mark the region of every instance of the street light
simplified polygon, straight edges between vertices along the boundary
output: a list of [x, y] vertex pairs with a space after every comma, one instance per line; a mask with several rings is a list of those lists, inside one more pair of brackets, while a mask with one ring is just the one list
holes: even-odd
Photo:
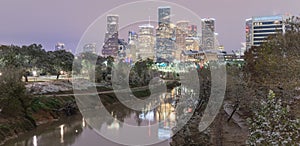
[[34, 81], [38, 80], [36, 79], [37, 75], [37, 71], [33, 71], [32, 73], [35, 78], [34, 77]]
[[2, 76], [2, 72], [0, 72], [0, 76]]
[[37, 75], [37, 71], [34, 71], [32, 72], [34, 77], [38, 76]]

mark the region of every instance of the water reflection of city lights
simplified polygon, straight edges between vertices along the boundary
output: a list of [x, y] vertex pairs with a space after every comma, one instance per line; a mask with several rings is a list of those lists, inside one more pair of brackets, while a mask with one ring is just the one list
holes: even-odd
[[60, 125], [60, 131], [61, 139], [61, 143], [64, 143], [64, 125]]
[[173, 111], [170, 115], [170, 121], [175, 121], [176, 120], [176, 116], [174, 112]]
[[85, 119], [83, 117], [82, 119], [82, 127], [84, 128], [86, 125]]
[[37, 138], [35, 134], [33, 137], [33, 146], [37, 146]]
[[154, 121], [154, 113], [155, 112], [151, 111], [147, 113], [145, 117], [145, 119], [149, 120], [150, 121]]
[[114, 129], [118, 130], [120, 127], [120, 125], [117, 119], [115, 117], [114, 120], [110, 126], [109, 124], [107, 128], [110, 129]]

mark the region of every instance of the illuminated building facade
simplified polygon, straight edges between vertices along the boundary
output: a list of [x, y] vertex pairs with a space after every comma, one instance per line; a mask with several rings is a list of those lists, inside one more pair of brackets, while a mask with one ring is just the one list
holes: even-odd
[[188, 35], [189, 33], [189, 37], [200, 37], [198, 36], [197, 25], [190, 25], [188, 31], [189, 31]]
[[61, 50], [65, 50], [65, 44], [63, 43], [57, 43], [55, 46], [55, 51]]
[[288, 15], [274, 15], [272, 16], [265, 16], [253, 17], [249, 19], [246, 20], [246, 49], [252, 48], [250, 47], [253, 46], [259, 46], [263, 43], [266, 42], [269, 36], [274, 35], [280, 33], [285, 33], [286, 29], [286, 27], [285, 20], [290, 16]]
[[215, 19], [213, 18], [206, 18], [201, 20], [202, 28], [202, 45], [204, 50], [210, 50], [215, 49]]
[[189, 22], [187, 21], [178, 21], [176, 24], [176, 44], [175, 59], [177, 60], [181, 60], [181, 55], [183, 50], [185, 50], [186, 46], [186, 37], [188, 37], [189, 31]]
[[158, 27], [156, 31], [156, 61], [160, 62], [161, 60], [165, 60], [169, 61], [169, 62], [174, 60], [175, 52], [175, 25], [170, 23], [171, 8], [169, 7], [159, 7], [158, 10]]
[[118, 39], [118, 33], [114, 33], [116, 34], [113, 34], [111, 38], [108, 38], [108, 39], [103, 46], [102, 53], [102, 55], [106, 57], [109, 56], [113, 57], [117, 57], [118, 53], [119, 46]]
[[87, 52], [95, 54], [97, 53], [96, 48], [96, 43], [91, 43], [89, 44], [85, 44], [83, 48], [83, 52]]
[[104, 56], [109, 56], [116, 57], [118, 56], [119, 46], [118, 34], [119, 24], [119, 16], [117, 15], [108, 15], [107, 18], [107, 30], [105, 34], [104, 47], [103, 45], [102, 54]]
[[138, 35], [137, 33], [133, 31], [129, 31], [128, 34], [128, 52], [127, 50], [128, 54], [127, 52], [128, 56], [127, 54], [128, 59], [131, 59], [128, 61], [132, 61], [135, 62], [137, 59], [138, 39]]
[[128, 43], [123, 39], [118, 39], [118, 52], [117, 56], [118, 55], [117, 57], [118, 61], [122, 61], [123, 62], [127, 60], [127, 56], [128, 50], [127, 52], [128, 48], [127, 50]]
[[106, 42], [110, 37], [111, 39], [113, 35], [118, 33], [119, 25], [119, 16], [117, 15], [109, 14], [111, 15], [107, 15], [107, 28], [106, 26], [107, 30], [105, 35], [105, 39], [104, 42]]
[[199, 41], [200, 41], [198, 37], [186, 37], [186, 45], [185, 50], [191, 50], [196, 51], [200, 50]]
[[246, 19], [246, 26], [245, 30], [246, 36], [246, 50], [250, 49], [252, 45], [252, 18], [248, 19]]
[[144, 60], [148, 58], [153, 60], [154, 58], [154, 49], [155, 45], [154, 30], [154, 26], [153, 26], [149, 24], [144, 24], [146, 25], [139, 26], [138, 43], [137, 57], [138, 59], [142, 59]]

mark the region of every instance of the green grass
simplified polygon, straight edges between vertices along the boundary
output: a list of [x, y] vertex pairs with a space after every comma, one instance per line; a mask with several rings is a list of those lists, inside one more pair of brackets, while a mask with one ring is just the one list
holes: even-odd
[[148, 89], [140, 91], [135, 91], [134, 90], [133, 95], [139, 98], [146, 97], [150, 96], [151, 94], [150, 90]]
[[36, 96], [31, 100], [29, 108], [29, 112], [37, 112], [41, 110], [50, 111], [61, 108], [64, 104], [65, 103], [69, 101], [75, 101], [74, 97], [70, 96], [62, 97], [50, 97], [40, 96]]
[[96, 88], [98, 92], [107, 91], [113, 90], [113, 89], [108, 87], [100, 86], [101, 87], [96, 87]]

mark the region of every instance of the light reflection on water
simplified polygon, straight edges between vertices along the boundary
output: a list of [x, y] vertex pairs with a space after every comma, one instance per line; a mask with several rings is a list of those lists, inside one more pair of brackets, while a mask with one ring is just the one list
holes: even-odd
[[33, 145], [36, 146], [37, 146], [37, 138], [35, 134], [33, 137]]
[[[155, 137], [163, 140], [167, 139], [168, 140], [155, 145], [164, 146], [168, 146], [172, 133], [172, 129], [176, 124], [177, 116], [176, 111], [178, 112], [174, 103], [174, 99], [178, 98], [177, 94], [181, 94], [177, 88], [168, 94], [161, 94], [161, 100], [163, 101], [156, 109], [149, 110], [151, 106], [147, 106], [141, 111], [135, 111], [126, 109], [121, 105], [115, 105], [111, 107], [107, 108], [110, 112], [114, 119], [113, 121], [102, 123], [101, 131], [108, 131], [118, 135], [126, 134], [126, 129], [122, 129], [124, 123], [131, 125], [140, 126], [148, 126], [153, 125], [158, 122], [159, 122], [157, 130], [153, 130], [152, 128], [148, 128], [146, 135], [150, 138], [151, 137]], [[67, 119], [62, 123], [58, 123], [50, 125], [40, 128], [16, 139], [8, 142], [8, 143], [4, 145], [21, 146], [66, 146], [83, 146], [81, 145], [96, 146], [100, 145], [107, 146], [119, 146], [121, 145], [112, 142], [96, 134], [91, 127], [87, 125], [85, 119], [80, 116], [75, 116]], [[182, 112], [189, 112], [189, 107], [185, 107]], [[185, 87], [182, 91], [188, 91]], [[169, 97], [172, 100], [168, 100]]]

